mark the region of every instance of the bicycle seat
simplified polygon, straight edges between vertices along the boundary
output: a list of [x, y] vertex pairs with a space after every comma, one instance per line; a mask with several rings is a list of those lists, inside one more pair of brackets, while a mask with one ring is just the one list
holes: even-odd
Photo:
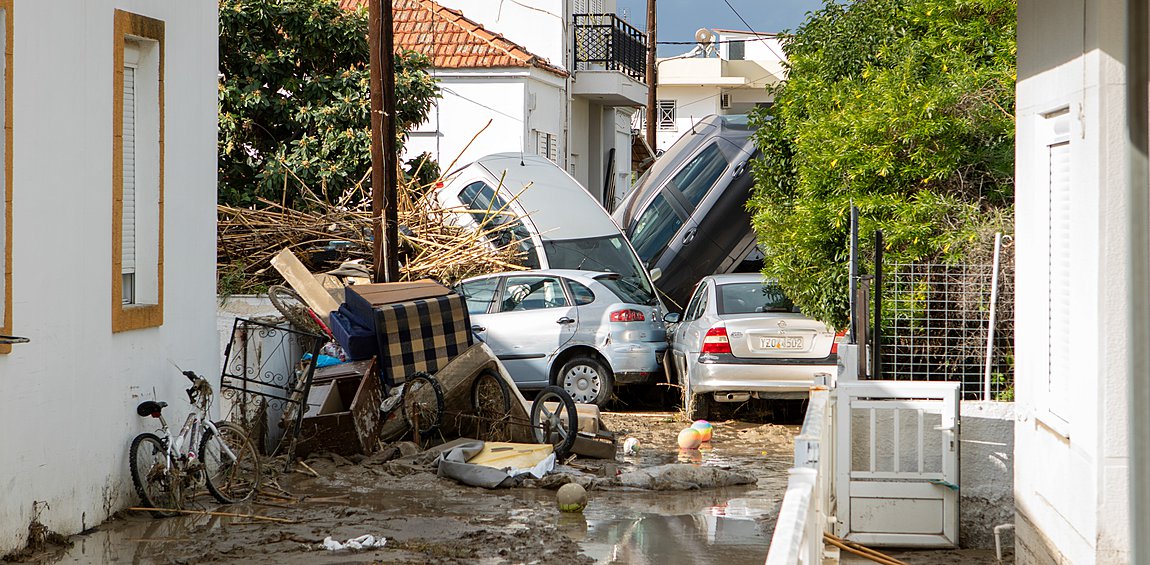
[[162, 409], [167, 406], [166, 402], [149, 401], [151, 400], [143, 402], [138, 405], [137, 410], [138, 415], [142, 417], [152, 416], [153, 417], [159, 417]]

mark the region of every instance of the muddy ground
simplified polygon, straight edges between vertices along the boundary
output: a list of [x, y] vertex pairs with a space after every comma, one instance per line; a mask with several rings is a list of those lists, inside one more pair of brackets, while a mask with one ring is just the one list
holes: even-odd
[[[621, 438], [636, 437], [640, 442], [639, 454], [608, 461], [577, 458], [548, 478], [508, 489], [490, 490], [465, 486], [437, 477], [430, 465], [434, 452], [416, 452], [412, 446], [398, 446], [367, 459], [317, 455], [276, 478], [269, 493], [253, 503], [220, 507], [205, 496], [197, 499], [205, 510], [228, 512], [245, 516], [191, 516], [157, 519], [145, 513], [124, 512], [91, 531], [71, 538], [71, 549], [41, 552], [27, 561], [49, 563], [270, 563], [281, 564], [392, 563], [523, 563], [546, 564], [599, 563], [671, 564], [681, 563], [763, 564], [786, 483], [797, 424], [773, 424], [766, 418], [716, 421], [713, 442], [698, 451], [680, 451], [675, 443], [678, 432], [688, 424], [678, 412], [606, 412], [602, 420]], [[746, 485], [694, 489], [690, 482], [654, 483], [643, 489], [618, 485], [623, 474], [677, 462], [715, 472], [720, 481], [743, 476]], [[583, 513], [560, 513], [553, 495], [560, 484], [573, 480], [590, 486], [588, 506]], [[904, 554], [909, 563], [994, 563], [993, 552], [955, 553]], [[365, 534], [387, 538], [386, 546], [377, 549], [329, 551], [320, 548], [326, 536], [340, 541]], [[408, 455], [387, 460], [401, 449]]]

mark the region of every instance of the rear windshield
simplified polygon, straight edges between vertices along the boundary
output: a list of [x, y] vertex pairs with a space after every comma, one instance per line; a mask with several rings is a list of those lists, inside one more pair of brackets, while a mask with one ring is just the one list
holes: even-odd
[[460, 200], [468, 209], [474, 220], [487, 235], [494, 245], [500, 248], [510, 248], [517, 249], [523, 259], [524, 266], [536, 270], [540, 265], [535, 247], [530, 237], [530, 233], [519, 218], [515, 216], [507, 201], [497, 194], [493, 188], [480, 180], [466, 186], [458, 195]]
[[555, 269], [569, 269], [615, 273], [620, 276], [614, 281], [601, 281], [625, 301], [640, 304], [652, 304], [656, 302], [654, 291], [637, 259], [620, 234], [592, 238], [561, 240], [544, 240], [544, 246], [549, 267]]
[[765, 283], [731, 283], [717, 286], [717, 309], [719, 314], [734, 314], [776, 312], [792, 312], [794, 305], [777, 284], [767, 282]]

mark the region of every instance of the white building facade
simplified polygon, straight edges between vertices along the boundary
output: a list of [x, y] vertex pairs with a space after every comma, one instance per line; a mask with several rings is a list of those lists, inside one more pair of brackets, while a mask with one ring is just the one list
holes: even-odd
[[656, 150], [664, 151], [695, 122], [709, 115], [747, 114], [756, 108], [773, 102], [773, 96], [766, 91], [767, 87], [779, 83], [785, 78], [784, 65], [785, 59], [779, 35], [720, 29], [713, 32], [713, 41], [706, 50], [698, 47], [685, 54], [658, 60]]
[[[548, 157], [566, 170], [609, 208], [621, 201], [631, 183], [631, 117], [646, 103], [644, 35], [615, 16], [613, 1], [549, 0], [527, 4], [486, 0], [405, 0], [396, 3], [396, 46], [431, 53], [442, 94], [427, 121], [408, 134], [405, 159], [429, 152], [446, 171], [454, 161], [458, 167], [490, 153], [516, 151]], [[435, 20], [424, 26], [438, 25], [441, 33], [414, 37], [400, 22], [402, 10], [419, 12], [415, 17]], [[455, 34], [454, 29], [466, 30], [466, 36]]]
[[1137, 315], [1130, 299], [1131, 247], [1137, 239], [1126, 218], [1136, 204], [1127, 192], [1126, 99], [1127, 64], [1124, 57], [1127, 15], [1120, 4], [1095, 0], [1022, 0], [1018, 7], [1017, 166], [1016, 212], [1017, 280], [1015, 347], [1016, 369], [1015, 485], [1017, 563], [1130, 563], [1132, 542], [1148, 533], [1131, 534], [1131, 504], [1134, 481], [1150, 480], [1132, 475], [1132, 449], [1145, 449], [1150, 430], [1131, 430], [1128, 361], [1140, 345], [1127, 338]]
[[215, 327], [217, 55], [217, 3], [156, 0], [2, 0], [3, 42], [3, 180], [0, 184], [0, 333], [28, 337], [30, 342], [0, 347], [0, 416], [0, 556], [23, 546], [33, 519], [66, 536], [91, 527], [136, 501], [128, 468], [128, 447], [135, 434], [155, 429], [154, 420], [137, 417], [136, 403], [149, 399], [167, 400], [182, 419], [185, 381], [172, 364], [209, 375], [219, 374]]

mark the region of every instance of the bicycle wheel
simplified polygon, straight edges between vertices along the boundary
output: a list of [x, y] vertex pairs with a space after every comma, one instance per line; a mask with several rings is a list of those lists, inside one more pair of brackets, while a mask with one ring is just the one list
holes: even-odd
[[178, 483], [173, 494], [173, 483], [166, 460], [166, 444], [157, 436], [150, 433], [142, 433], [134, 438], [130, 446], [129, 461], [131, 477], [137, 494], [143, 506], [154, 509], [151, 513], [159, 518], [177, 514], [164, 509], [179, 509], [180, 505]]
[[[509, 385], [500, 374], [488, 369], [481, 372], [474, 380], [471, 392], [472, 408], [477, 420], [477, 431], [486, 437], [478, 438], [493, 441], [502, 441], [506, 439], [506, 426], [511, 408], [512, 396]], [[483, 428], [486, 423], [487, 427], [485, 434]]]
[[578, 428], [578, 416], [573, 399], [563, 388], [556, 386], [548, 386], [538, 393], [532, 404], [530, 416], [533, 437], [537, 443], [551, 443], [558, 458], [567, 453], [574, 444]]
[[406, 379], [401, 397], [402, 416], [409, 427], [416, 428], [420, 438], [425, 439], [430, 437], [439, 427], [442, 421], [444, 410], [444, 397], [442, 389], [438, 381], [432, 376], [423, 372], [416, 372]]
[[[252, 498], [258, 489], [261, 479], [261, 468], [259, 455], [254, 445], [240, 426], [230, 422], [216, 422], [217, 436], [210, 428], [205, 430], [199, 450], [200, 461], [204, 465], [207, 489], [220, 503], [227, 504], [241, 502]], [[234, 461], [222, 448], [224, 444], [235, 456]]]

